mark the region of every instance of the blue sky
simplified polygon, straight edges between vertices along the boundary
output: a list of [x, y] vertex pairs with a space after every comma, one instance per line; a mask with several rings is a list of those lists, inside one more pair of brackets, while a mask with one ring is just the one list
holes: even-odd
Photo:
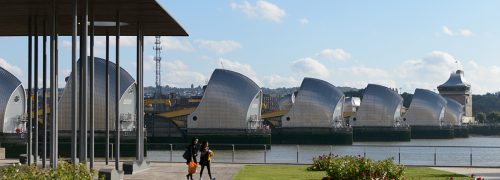
[[[303, 0], [289, 1], [252, 1], [231, 0], [227, 1], [161, 0], [159, 2], [189, 33], [190, 37], [163, 37], [163, 60], [162, 71], [163, 85], [183, 87], [205, 84], [215, 68], [223, 68], [233, 70], [246, 75], [264, 87], [290, 87], [299, 86], [303, 77], [313, 77], [323, 79], [337, 86], [365, 87], [369, 83], [376, 83], [413, 92], [415, 88], [424, 88], [434, 90], [436, 86], [446, 81], [450, 73], [458, 68], [465, 70], [465, 77], [472, 85], [473, 93], [478, 94], [500, 91], [500, 50], [500, 10], [500, 1], [467, 1], [449, 0], [433, 1], [429, 0], [411, 1], [339, 1], [324, 0], [308, 1]], [[2, 37], [0, 43], [0, 65], [12, 71], [25, 82], [27, 77], [26, 54], [26, 38]], [[135, 38], [125, 36], [122, 40], [122, 66], [135, 76]], [[154, 85], [153, 38], [148, 36], [145, 49], [145, 85]], [[69, 75], [69, 38], [62, 38], [60, 45], [60, 75]], [[102, 56], [103, 37], [97, 39], [97, 55]], [[60, 84], [64, 84], [61, 77]]]

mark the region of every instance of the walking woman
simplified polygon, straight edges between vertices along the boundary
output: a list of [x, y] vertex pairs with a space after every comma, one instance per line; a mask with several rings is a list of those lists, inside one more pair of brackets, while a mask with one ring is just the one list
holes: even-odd
[[196, 166], [194, 166], [194, 172], [190, 170], [192, 169], [189, 168], [193, 168], [190, 165], [193, 161], [196, 165], [197, 163], [197, 147], [198, 139], [196, 138], [192, 138], [191, 144], [188, 147], [186, 151], [183, 156], [187, 160], [186, 164], [188, 165], [188, 173], [186, 176], [188, 180], [193, 180], [193, 174], [196, 173]]
[[202, 179], [202, 176], [204, 168], [206, 167], [207, 169], [210, 180], [215, 180], [215, 178], [212, 178], [210, 167], [211, 161], [212, 155], [213, 157], [213, 152], [209, 149], [207, 141], [204, 141], [201, 146], [200, 149], [200, 163], [201, 167], [200, 176], [200, 180]]

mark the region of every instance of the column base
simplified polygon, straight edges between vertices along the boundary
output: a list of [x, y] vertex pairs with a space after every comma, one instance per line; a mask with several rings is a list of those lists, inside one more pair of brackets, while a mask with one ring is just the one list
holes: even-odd
[[98, 173], [98, 179], [111, 180], [119, 180], [123, 179], [124, 175], [123, 171], [118, 171], [115, 169], [100, 169]]
[[0, 159], [5, 159], [5, 148], [0, 148]]
[[150, 167], [150, 163], [144, 160], [138, 160], [134, 161], [124, 162], [122, 167], [125, 174], [134, 174], [145, 170], [149, 168]]

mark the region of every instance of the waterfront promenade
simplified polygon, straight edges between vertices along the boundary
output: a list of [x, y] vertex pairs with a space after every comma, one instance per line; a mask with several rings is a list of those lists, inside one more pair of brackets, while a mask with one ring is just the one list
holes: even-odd
[[[185, 179], [187, 172], [187, 167], [185, 163], [178, 163], [156, 162], [152, 162], [150, 168], [132, 175], [125, 175], [124, 178], [126, 180], [139, 180], [146, 179], [150, 180], [181, 179]], [[245, 164], [216, 163], [214, 163], [211, 168], [212, 172], [212, 176], [219, 180], [231, 180], [239, 171]], [[104, 161], [97, 161], [95, 165], [96, 169], [107, 168], [114, 169], [114, 163], [110, 161], [109, 165], [105, 165]], [[4, 159], [0, 161], [0, 167], [9, 165], [20, 162], [16, 159]], [[199, 179], [200, 166], [198, 168], [197, 173], [192, 177], [195, 179]], [[208, 172], [204, 169], [203, 179], [209, 179]], [[39, 166], [41, 167], [41, 162], [39, 162]]]
[[[145, 179], [152, 180], [175, 179], [185, 179], [187, 169], [184, 163], [153, 162], [152, 162], [150, 168], [146, 170], [136, 173], [132, 175], [125, 175], [123, 179], [130, 180], [134, 180]], [[464, 175], [469, 176], [473, 173], [475, 177], [482, 177], [489, 180], [494, 179], [500, 180], [500, 167], [495, 168], [479, 167], [469, 168], [471, 167], [432, 167], [436, 169]], [[248, 164], [219, 163], [212, 163], [212, 175], [219, 180], [229, 180], [233, 178], [240, 170], [243, 167]], [[103, 161], [96, 162], [96, 169], [105, 168], [113, 168], [115, 164], [111, 163], [106, 166]], [[19, 161], [16, 159], [5, 159], [0, 161], [0, 166], [4, 166], [9, 165], [13, 163], [17, 163]], [[195, 179], [199, 179], [199, 167], [197, 172], [193, 178]], [[203, 179], [208, 179], [208, 175], [207, 172], [204, 172]]]

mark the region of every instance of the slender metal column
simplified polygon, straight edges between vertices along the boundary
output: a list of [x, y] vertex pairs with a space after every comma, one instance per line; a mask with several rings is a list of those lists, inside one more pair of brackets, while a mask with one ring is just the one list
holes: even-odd
[[140, 78], [139, 83], [140, 81], [140, 99], [139, 103], [140, 111], [139, 113], [140, 117], [140, 139], [141, 147], [140, 156], [140, 161], [144, 160], [144, 111], [144, 65], [143, 67], [144, 61], [144, 38], [142, 30], [142, 26], [141, 25], [140, 33], [141, 41], [140, 46], [141, 44], [140, 59], [140, 63], [141, 69]]
[[137, 81], [136, 86], [136, 160], [140, 160], [141, 151], [140, 130], [140, 89], [140, 85], [141, 65], [140, 67], [141, 61], [140, 57], [141, 51], [141, 46], [140, 48], [141, 43], [140, 32], [140, 24], [138, 21], [137, 26], [136, 49], [136, 65], [137, 63], [136, 70], [136, 77]]
[[115, 91], [115, 149], [114, 147], [115, 153], [115, 168], [118, 172], [120, 169], [119, 165], [120, 159], [120, 125], [121, 127], [120, 116], [119, 104], [120, 96], [120, 60], [119, 56], [120, 42], [120, 14], [118, 9], [117, 11], [116, 22], [115, 26], [116, 26], [116, 58], [116, 67], [115, 78], [116, 84]]
[[109, 149], [110, 144], [109, 137], [110, 139], [109, 126], [109, 32], [106, 32], [106, 58], [106, 71], [105, 69], [106, 74], [105, 81], [106, 81], [105, 88], [106, 93], [105, 96], [105, 119], [106, 143], [106, 150], [105, 148], [106, 153], [105, 160], [107, 166], [109, 163]]
[[78, 127], [77, 122], [78, 112], [77, 107], [78, 109], [78, 92], [77, 94], [78, 86], [78, 75], [76, 51], [76, 40], [78, 23], [77, 16], [77, 0], [73, 0], [72, 19], [72, 53], [71, 57], [72, 71], [71, 81], [72, 85], [71, 90], [72, 94], [71, 103], [71, 131], [72, 129], [71, 138], [71, 159], [73, 164], [76, 165], [77, 161], [77, 133]]
[[51, 54], [50, 55], [50, 84], [51, 94], [50, 92], [51, 100], [50, 106], [51, 108], [51, 156], [50, 154], [51, 160], [51, 166], [53, 169], [57, 168], [58, 154], [58, 113], [57, 105], [58, 93], [58, 86], [57, 82], [58, 78], [57, 57], [57, 37], [56, 33], [57, 21], [56, 15], [57, 16], [55, 0], [52, 0], [52, 23], [50, 45]]
[[43, 130], [43, 134], [42, 163], [42, 167], [44, 168], [46, 167], [47, 153], [47, 110], [46, 112], [47, 104], [47, 98], [46, 94], [47, 88], [47, 76], [46, 78], [47, 73], [47, 69], [46, 65], [47, 61], [47, 49], [46, 45], [47, 41], [46, 28], [46, 21], [44, 18], [43, 27], [43, 47], [42, 78], [42, 82], [43, 86], [42, 93], [42, 110]]
[[27, 120], [28, 126], [27, 124], [28, 142], [28, 150], [27, 154], [28, 164], [31, 165], [32, 161], [31, 157], [32, 155], [32, 97], [32, 71], [33, 67], [32, 66], [33, 62], [32, 55], [32, 20], [30, 15], [29, 19], [28, 32], [28, 83], [28, 98], [27, 111]]
[[90, 28], [90, 61], [89, 66], [90, 82], [89, 80], [90, 86], [90, 94], [89, 98], [90, 102], [89, 110], [90, 112], [89, 117], [90, 117], [89, 121], [90, 137], [89, 147], [90, 147], [89, 151], [90, 159], [90, 168], [94, 168], [94, 132], [94, 84], [94, 60], [95, 62], [94, 55], [94, 15], [93, 4], [91, 9]]
[[[78, 157], [81, 162], [81, 156], [81, 142], [82, 139], [81, 134], [82, 136], [81, 126], [83, 121], [84, 113], [84, 106], [83, 101], [84, 103], [83, 94], [83, 88], [85, 87], [83, 83], [83, 77], [84, 79], [83, 72], [83, 52], [85, 48], [80, 48], [85, 46], [86, 39], [85, 41], [84, 38], [83, 31], [83, 27], [84, 26], [80, 25], [79, 29], [79, 48], [80, 46], [79, 53], [79, 62], [77, 62], [77, 67], [79, 64], [78, 71], [78, 81], [77, 85], [78, 91], [76, 94], [78, 94], [79, 102], [77, 110], [79, 115], [78, 120], [78, 124], [79, 124], [77, 129], [79, 138], [78, 139], [78, 148], [79, 146], [78, 153], [79, 151]], [[80, 16], [80, 21], [82, 21], [83, 17], [83, 15]]]
[[35, 18], [34, 27], [35, 31], [34, 40], [34, 121], [33, 119], [34, 127], [34, 137], [33, 141], [34, 149], [33, 155], [34, 153], [34, 163], [36, 167], [38, 160], [38, 121], [39, 117], [38, 108], [38, 63], [39, 65], [38, 58], [38, 17], [36, 14]]
[[82, 36], [80, 48], [81, 48], [80, 62], [81, 70], [82, 81], [81, 82], [82, 90], [81, 92], [82, 100], [80, 108], [82, 118], [80, 122], [80, 162], [87, 162], [87, 136], [88, 114], [88, 104], [87, 100], [88, 92], [88, 83], [87, 81], [88, 77], [87, 72], [88, 62], [87, 51], [88, 27], [87, 23], [88, 21], [88, 0], [84, 0], [84, 9], [82, 17], [80, 23], [82, 31], [81, 37]]

